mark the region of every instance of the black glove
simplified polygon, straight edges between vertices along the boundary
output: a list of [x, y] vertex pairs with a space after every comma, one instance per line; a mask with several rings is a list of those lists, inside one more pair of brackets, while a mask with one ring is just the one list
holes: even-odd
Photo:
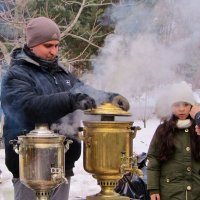
[[76, 93], [78, 94], [74, 94], [74, 102], [72, 102], [74, 110], [80, 109], [81, 110], [85, 110], [89, 109], [96, 108], [96, 104], [94, 99], [87, 95], [88, 94]]
[[112, 105], [113, 103], [114, 105], [119, 107], [125, 111], [128, 111], [130, 107], [128, 100], [124, 97], [120, 95], [117, 95], [113, 97], [111, 101]]

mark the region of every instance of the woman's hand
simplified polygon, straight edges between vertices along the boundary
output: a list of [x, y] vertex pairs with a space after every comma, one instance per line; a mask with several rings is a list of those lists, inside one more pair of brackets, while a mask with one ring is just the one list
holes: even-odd
[[160, 195], [158, 194], [152, 194], [151, 196], [151, 200], [160, 200]]
[[200, 137], [200, 128], [197, 124], [195, 127], [195, 130], [198, 136], [199, 135]]
[[193, 106], [190, 111], [190, 115], [194, 120], [195, 118], [195, 114], [196, 116], [197, 112], [200, 112], [200, 106]]

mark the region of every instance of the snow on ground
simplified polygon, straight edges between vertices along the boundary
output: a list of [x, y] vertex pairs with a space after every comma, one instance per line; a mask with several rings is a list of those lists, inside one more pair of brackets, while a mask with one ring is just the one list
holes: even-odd
[[0, 185], [0, 200], [11, 200], [15, 199], [13, 197], [13, 192], [12, 183], [11, 181], [12, 175], [7, 169], [5, 166], [4, 161], [5, 156], [4, 155], [4, 149], [0, 149], [0, 169], [2, 172], [2, 183]]
[[[86, 199], [86, 196], [94, 195], [100, 191], [100, 187], [97, 185], [97, 181], [93, 178], [91, 174], [87, 173], [83, 168], [83, 160], [82, 155], [81, 157], [76, 163], [74, 170], [75, 175], [71, 180], [70, 196], [69, 200], [81, 200]], [[143, 127], [143, 123], [140, 121], [136, 121], [134, 122], [134, 126], [140, 126], [142, 129], [138, 131], [136, 136], [133, 142], [133, 151], [139, 154], [143, 152], [147, 152], [149, 143], [150, 143], [153, 134], [155, 130], [159, 123], [159, 121], [155, 119], [151, 119], [147, 121], [147, 123], [146, 128]], [[14, 198], [12, 183], [11, 181], [12, 177], [11, 173], [8, 171], [4, 163], [4, 159], [5, 157], [4, 153], [4, 149], [0, 149], [0, 168], [2, 171], [3, 180], [1, 184], [0, 185], [0, 200], [13, 200]]]
[[147, 152], [148, 150], [149, 145], [153, 135], [157, 127], [160, 123], [160, 120], [156, 119], [148, 119], [146, 123], [146, 128], [144, 128], [144, 125], [142, 121], [135, 121], [133, 125], [136, 126], [138, 126], [142, 129], [137, 132], [136, 136], [133, 141], [133, 151], [138, 154], [142, 153], [143, 152]]

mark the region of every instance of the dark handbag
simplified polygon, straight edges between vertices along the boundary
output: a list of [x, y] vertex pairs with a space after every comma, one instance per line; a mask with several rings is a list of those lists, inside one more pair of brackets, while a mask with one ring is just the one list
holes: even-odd
[[146, 164], [145, 166], [146, 158], [146, 153], [143, 153], [138, 160], [138, 168], [142, 170], [144, 174], [144, 179], [140, 177], [132, 172], [129, 172], [125, 174], [124, 175], [118, 182], [117, 187], [116, 185], [115, 191], [121, 195], [121, 196], [125, 196], [129, 197], [133, 200], [150, 200], [150, 198], [149, 194], [147, 190], [147, 185], [145, 181], [146, 173]]

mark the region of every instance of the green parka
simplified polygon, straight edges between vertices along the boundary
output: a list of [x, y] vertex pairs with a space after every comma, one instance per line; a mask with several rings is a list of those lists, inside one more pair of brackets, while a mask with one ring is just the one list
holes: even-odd
[[163, 125], [162, 123], [157, 129], [152, 139], [148, 152], [147, 182], [148, 188], [151, 194], [159, 193], [162, 200], [200, 200], [200, 162], [195, 161], [192, 157], [191, 150], [190, 133], [189, 129], [175, 129], [177, 130], [175, 138], [175, 150], [173, 156], [167, 161], [161, 162], [157, 159], [158, 153], [158, 147], [156, 143], [156, 134]]

